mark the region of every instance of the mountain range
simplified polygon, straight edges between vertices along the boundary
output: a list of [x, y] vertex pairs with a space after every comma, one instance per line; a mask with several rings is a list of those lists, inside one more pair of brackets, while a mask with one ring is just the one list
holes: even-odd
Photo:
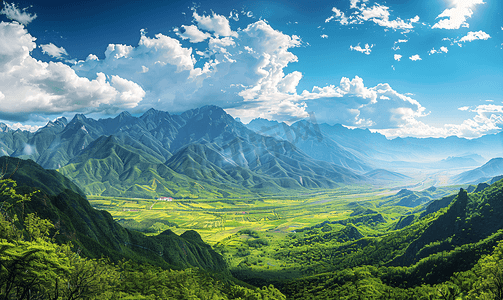
[[364, 173], [374, 169], [386, 169], [392, 171], [399, 168], [430, 169], [447, 169], [465, 167], [477, 167], [494, 157], [500, 156], [503, 150], [503, 133], [487, 135], [474, 139], [459, 138], [454, 136], [443, 138], [415, 138], [411, 137], [388, 139], [380, 133], [358, 128], [351, 129], [339, 124], [331, 125], [325, 123], [321, 124], [301, 120], [289, 125], [263, 119], [255, 119], [250, 122], [247, 127], [262, 134], [290, 141], [307, 154], [318, 159], [340, 165], [355, 171]]
[[0, 154], [33, 160], [45, 168], [57, 170], [74, 181], [86, 194], [137, 197], [150, 197], [168, 196], [186, 198], [205, 196], [212, 197], [238, 197], [244, 194], [271, 194], [294, 189], [333, 188], [346, 184], [385, 184], [410, 182], [416, 180], [396, 171], [405, 168], [448, 169], [477, 167], [503, 150], [502, 133], [470, 140], [454, 137], [439, 139], [398, 138], [390, 140], [381, 134], [359, 129], [350, 129], [340, 125], [317, 124], [303, 119], [290, 125], [257, 118], [245, 126], [217, 106], [206, 106], [177, 115], [152, 109], [137, 117], [125, 112], [111, 118], [97, 120], [78, 114], [71, 120], [60, 118], [33, 132], [12, 129], [0, 123]]
[[490, 180], [494, 177], [498, 176], [503, 174], [503, 158], [498, 157], [490, 160], [483, 165], [479, 167], [459, 174], [451, 178], [452, 183], [458, 184], [463, 183], [467, 183], [476, 184]]
[[63, 117], [34, 132], [6, 130], [0, 134], [1, 151], [7, 155], [33, 160], [45, 168], [56, 169], [73, 180], [88, 194], [124, 196], [141, 196], [156, 197], [160, 195], [183, 197], [195, 197], [202, 195], [221, 197], [259, 192], [271, 193], [293, 188], [333, 188], [342, 184], [362, 181], [366, 178], [343, 167], [311, 158], [289, 142], [258, 134], [236, 121], [221, 108], [214, 106], [207, 106], [175, 115], [152, 109], [137, 118], [124, 111], [115, 118], [94, 120], [78, 114], [69, 122]]

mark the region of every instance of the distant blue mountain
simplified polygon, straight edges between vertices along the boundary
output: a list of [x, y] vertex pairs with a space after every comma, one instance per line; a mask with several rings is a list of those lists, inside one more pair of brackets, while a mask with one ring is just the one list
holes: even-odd
[[260, 133], [288, 140], [311, 156], [349, 168], [357, 172], [367, 172], [371, 169], [386, 169], [391, 170], [399, 168], [440, 169], [462, 168], [479, 166], [490, 158], [501, 155], [503, 151], [503, 133], [488, 135], [475, 139], [467, 139], [455, 137], [439, 138], [402, 138], [388, 139], [380, 133], [374, 133], [366, 129], [351, 129], [338, 124], [333, 125], [323, 124], [313, 124], [303, 120], [290, 125], [262, 119], [258, 119], [250, 122], [247, 127]]
[[480, 167], [474, 169], [469, 171], [464, 172], [456, 176], [451, 179], [452, 183], [461, 184], [463, 183], [478, 184], [478, 183], [488, 181], [497, 176], [503, 175], [503, 158], [499, 157], [498, 158], [494, 158], [489, 161]]

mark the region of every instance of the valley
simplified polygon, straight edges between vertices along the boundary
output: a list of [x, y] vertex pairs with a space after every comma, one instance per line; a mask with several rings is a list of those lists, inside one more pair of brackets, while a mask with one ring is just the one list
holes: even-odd
[[[250, 197], [243, 197], [235, 199], [173, 199], [173, 201], [163, 201], [148, 199], [134, 199], [92, 196], [88, 196], [88, 200], [94, 208], [108, 211], [121, 224], [125, 227], [149, 233], [157, 233], [169, 228], [176, 233], [182, 233], [187, 230], [192, 229], [197, 230], [205, 241], [211, 244], [215, 244], [243, 229], [250, 229], [263, 232], [271, 232], [284, 236], [298, 228], [308, 227], [327, 220], [341, 220], [347, 218], [352, 211], [350, 207], [360, 203], [366, 206], [375, 206], [383, 195], [394, 194], [389, 190], [366, 188], [355, 189], [344, 188], [344, 189], [278, 196]], [[158, 220], [176, 224], [176, 226], [160, 225], [146, 227], [142, 224], [150, 224], [149, 220]], [[411, 210], [405, 208], [402, 213]], [[395, 218], [398, 214], [390, 217]]]
[[[347, 186], [341, 189], [313, 191], [309, 193], [292, 193], [284, 195], [253, 197], [180, 199], [160, 200], [89, 196], [88, 200], [95, 209], [108, 211], [119, 224], [128, 229], [142, 232], [148, 235], [156, 235], [166, 230], [181, 234], [188, 230], [196, 230], [204, 241], [209, 244], [225, 258], [231, 271], [241, 274], [245, 269], [246, 273], [269, 274], [275, 278], [293, 279], [315, 273], [312, 265], [304, 262], [292, 260], [277, 254], [286, 248], [294, 252], [307, 246], [334, 247], [342, 246], [362, 238], [377, 238], [386, 236], [405, 226], [399, 224], [405, 217], [424, 212], [431, 201], [458, 192], [461, 186], [451, 186], [440, 188], [431, 188], [424, 191], [403, 189], [397, 192], [397, 188], [377, 188], [370, 186]], [[308, 240], [308, 244], [296, 241]]]
[[404, 1], [360, 0], [326, 1], [43, 1], [25, 0], [0, 2], [0, 300], [405, 300], [503, 300], [503, 22], [503, 0]]
[[[421, 299], [422, 294], [437, 295], [446, 285], [468, 295], [478, 282], [470, 276], [470, 284], [461, 285], [459, 276], [477, 274], [485, 256], [491, 254], [503, 237], [503, 226], [500, 216], [503, 211], [501, 203], [503, 162], [497, 155], [503, 152], [502, 133], [471, 140], [458, 138], [440, 139], [387, 139], [382, 135], [365, 130], [299, 121], [290, 125], [257, 120], [245, 126], [217, 106], [206, 106], [176, 115], [151, 109], [139, 117], [124, 112], [113, 118], [95, 120], [78, 114], [69, 122], [63, 117], [34, 132], [5, 130], [0, 133], [0, 146], [6, 155], [0, 158], [0, 179], [6, 180], [3, 186], [19, 185], [16, 191], [30, 193], [31, 202], [21, 206], [8, 196], [5, 201], [12, 212], [4, 212], [5, 224], [19, 215], [34, 213], [54, 224], [55, 243], [73, 243], [73, 249], [94, 263], [97, 257], [109, 257], [111, 266], [123, 273], [119, 263], [124, 260], [169, 270], [200, 270], [212, 279], [220, 292], [233, 300], [231, 291], [249, 287], [257, 293], [276, 295], [274, 299], [330, 299], [343, 294], [348, 299], [357, 294], [367, 295], [362, 299], [375, 299], [374, 292], [382, 299]], [[189, 276], [192, 285], [201, 288], [204, 284]], [[26, 223], [17, 225], [20, 230], [30, 230]]]

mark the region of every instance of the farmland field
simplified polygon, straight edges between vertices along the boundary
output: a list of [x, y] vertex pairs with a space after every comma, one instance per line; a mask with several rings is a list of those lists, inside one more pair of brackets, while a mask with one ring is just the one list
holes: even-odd
[[[352, 211], [347, 205], [353, 203], [360, 203], [370, 205], [382, 196], [397, 193], [390, 190], [366, 188], [354, 189], [345, 188], [336, 190], [324, 191], [306, 194], [295, 194], [284, 196], [255, 197], [230, 199], [175, 199], [171, 201], [164, 201], [149, 199], [116, 198], [97, 196], [87, 196], [91, 204], [95, 208], [109, 211], [115, 219], [126, 227], [152, 234], [168, 229], [180, 234], [187, 230], [196, 230], [207, 243], [214, 244], [234, 234], [243, 229], [250, 229], [284, 235], [296, 229], [311, 226], [327, 220], [333, 221], [347, 218]], [[410, 209], [404, 208], [390, 214], [391, 217], [405, 213]]]

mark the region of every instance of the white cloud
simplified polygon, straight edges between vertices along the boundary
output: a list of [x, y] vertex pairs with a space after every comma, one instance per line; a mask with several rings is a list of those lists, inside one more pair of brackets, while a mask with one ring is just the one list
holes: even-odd
[[416, 119], [411, 119], [409, 123], [400, 126], [396, 128], [377, 130], [381, 133], [385, 135], [389, 138], [400, 136], [429, 137], [440, 137], [455, 136], [467, 138], [476, 138], [483, 135], [501, 132], [503, 128], [503, 106], [490, 104], [476, 106], [476, 108], [471, 110], [468, 106], [458, 108], [458, 110], [476, 113], [473, 118], [465, 120], [460, 124], [447, 124], [442, 127], [434, 127], [426, 124]]
[[[267, 22], [260, 20], [236, 31], [229, 30], [230, 34], [225, 36], [221, 30], [198, 27], [201, 32], [207, 31], [214, 32], [214, 36], [202, 40], [198, 51], [201, 67], [195, 67], [196, 62], [192, 48], [185, 48], [178, 39], [159, 34], [149, 37], [143, 32], [137, 46], [109, 44], [103, 60], [92, 54], [71, 68], [61, 63], [46, 63], [38, 61], [30, 56], [30, 52], [36, 47], [35, 40], [22, 25], [11, 23], [2, 23], [0, 30], [0, 56], [7, 58], [0, 63], [0, 119], [7, 114], [35, 113], [46, 114], [66, 111], [99, 112], [136, 107], [139, 111], [152, 107], [177, 113], [210, 102], [223, 107], [235, 117], [239, 117], [244, 121], [259, 117], [284, 121], [307, 117], [307, 111], [314, 111], [319, 122], [341, 123], [348, 126], [367, 127], [385, 131], [389, 134], [413, 133], [422, 128], [439, 133], [437, 129], [428, 128], [417, 119], [425, 116], [425, 109], [415, 100], [392, 89], [390, 85], [383, 83], [367, 88], [360, 77], [356, 76], [352, 79], [343, 77], [338, 84], [319, 87], [297, 94], [297, 88], [303, 74], [296, 71], [285, 73], [285, 68], [298, 59], [289, 49], [302, 45], [299, 37], [287, 35], [271, 27]], [[499, 119], [491, 116], [490, 107], [478, 107], [477, 116], [472, 121], [488, 128]], [[466, 134], [473, 134], [474, 130], [465, 129]], [[220, 16], [213, 14], [210, 18], [217, 20]], [[361, 49], [370, 51], [372, 45]]]
[[459, 29], [460, 27], [464, 27], [468, 28], [469, 24], [465, 21], [469, 18], [474, 14], [472, 9], [475, 5], [482, 4], [486, 4], [481, 0], [451, 0], [452, 8], [445, 9], [437, 18], [443, 18], [431, 27], [433, 28], [446, 29]]
[[234, 10], [233, 10], [230, 12], [229, 19], [233, 19], [235, 21], [239, 21], [239, 15], [238, 11]]
[[448, 48], [444, 46], [441, 46], [439, 50], [437, 50], [433, 48], [433, 49], [429, 51], [429, 55], [437, 53], [446, 53], [448, 52]]
[[408, 20], [408, 23], [400, 18], [393, 20], [389, 20], [390, 15], [389, 11], [389, 7], [384, 6], [378, 4], [367, 8], [362, 8], [359, 18], [365, 21], [369, 20], [372, 21], [380, 26], [395, 29], [413, 29], [413, 23], [419, 22], [419, 16], [416, 15], [415, 17]]
[[194, 10], [193, 16], [197, 24], [197, 27], [204, 30], [212, 32], [217, 36], [221, 36], [225, 37], [230, 36], [237, 37], [237, 33], [231, 30], [228, 19], [221, 15], [215, 14], [214, 12], [212, 16], [199, 16]]
[[176, 29], [175, 27], [175, 33], [183, 39], [188, 39], [192, 43], [198, 43], [203, 41], [212, 36], [210, 35], [212, 34], [202, 32], [194, 25], [187, 26], [185, 25], [180, 26], [185, 30], [182, 34], [177, 27]]
[[486, 40], [490, 38], [491, 38], [490, 35], [482, 31], [473, 32], [471, 31], [465, 36], [463, 37], [458, 41], [463, 42], [470, 42], [476, 40]]
[[324, 21], [329, 22], [333, 20], [338, 22], [342, 25], [355, 24], [361, 24], [366, 21], [371, 21], [382, 27], [386, 27], [385, 32], [389, 28], [396, 30], [398, 29], [407, 31], [413, 29], [413, 24], [419, 22], [419, 16], [416, 16], [407, 20], [399, 18], [390, 21], [390, 16], [389, 7], [384, 6], [379, 4], [375, 4], [371, 7], [367, 7], [365, 3], [369, 1], [366, 0], [358, 7], [359, 0], [351, 0], [350, 9], [356, 10], [348, 15], [334, 6], [332, 9], [333, 14]]
[[3, 7], [0, 13], [6, 15], [6, 17], [10, 19], [18, 22], [22, 24], [26, 25], [33, 21], [37, 16], [36, 14], [31, 14], [27, 12], [26, 13], [27, 7], [22, 10], [19, 9], [16, 4], [12, 3], [8, 3], [4, 1], [3, 2]]
[[58, 47], [51, 43], [47, 44], [41, 45], [39, 47], [41, 48], [43, 53], [51, 56], [58, 59], [62, 59], [64, 55], [65, 56], [68, 56], [68, 54], [66, 50], [62, 47]]
[[324, 34], [323, 34], [319, 37], [324, 38], [328, 38], [328, 35]]
[[325, 20], [325, 23], [327, 23], [331, 21], [332, 20], [338, 21], [341, 25], [347, 25], [349, 24], [348, 19], [345, 15], [345, 13], [333, 6], [332, 11], [334, 14]]
[[410, 60], [415, 61], [422, 60], [418, 54], [414, 55], [411, 55], [413, 56], [409, 57]]
[[402, 56], [403, 55], [398, 54], [394, 54], [394, 60], [399, 61], [401, 60]]
[[333, 85], [322, 87], [314, 87], [311, 92], [305, 91], [300, 95], [307, 105], [307, 109], [315, 113], [318, 122], [339, 123], [349, 126], [375, 128], [373, 129], [390, 128], [395, 128], [406, 124], [415, 118], [424, 116], [424, 108], [416, 100], [394, 91], [387, 83], [379, 84], [374, 87], [369, 88], [364, 86], [363, 81], [360, 77], [356, 76], [353, 80], [343, 77], [338, 86]]
[[25, 131], [35, 132], [43, 126], [33, 125], [28, 124], [24, 124], [17, 122], [18, 123], [10, 124], [6, 124], [7, 126], [13, 130], [15, 130], [19, 129]]
[[137, 84], [116, 76], [107, 77], [102, 73], [95, 74], [91, 79], [80, 77], [68, 66], [59, 62], [51, 62], [47, 63], [34, 59], [30, 53], [36, 46], [35, 40], [21, 24], [14, 22], [10, 23], [0, 22], [0, 29], [0, 76], [0, 89], [3, 95], [3, 99], [0, 103], [0, 117], [9, 120], [17, 120], [28, 119], [32, 113], [43, 114], [50, 114], [70, 111], [78, 112], [102, 111], [112, 107], [125, 108], [131, 108], [137, 105], [144, 95], [143, 90]]
[[400, 48], [397, 44], [401, 43], [405, 43], [409, 41], [405, 39], [400, 39], [396, 41], [395, 40], [393, 47], [391, 48], [395, 51], [399, 50]]
[[[360, 1], [360, 0], [350, 0], [350, 8], [357, 8], [358, 1], [359, 3]], [[364, 3], [368, 2], [368, 0], [363, 0]]]
[[296, 71], [285, 74], [283, 70], [289, 64], [298, 60], [288, 49], [301, 45], [301, 40], [296, 36], [290, 36], [274, 29], [264, 21], [260, 20], [241, 29], [231, 36], [207, 39], [207, 48], [196, 51], [204, 65], [196, 69], [193, 49], [183, 47], [177, 39], [158, 34], [151, 38], [143, 34], [138, 46], [110, 45], [103, 60], [88, 59], [78, 62], [74, 67], [78, 74], [88, 77], [99, 72], [109, 75], [116, 75], [137, 83], [147, 92], [145, 98], [140, 104], [140, 109], [152, 107], [178, 112], [206, 104], [211, 98], [211, 103], [231, 110], [236, 117], [241, 116], [243, 120], [249, 115], [256, 114], [264, 117], [279, 116], [286, 116], [286, 112], [301, 116], [305, 114], [304, 107], [296, 93], [296, 87], [302, 77], [301, 73]]
[[359, 43], [357, 46], [353, 47], [351, 44], [350, 49], [350, 50], [359, 51], [357, 52], [363, 53], [367, 55], [369, 55], [370, 54], [372, 50], [370, 49], [374, 46], [373, 44], [369, 46], [368, 44], [365, 44], [365, 48], [362, 48]]

